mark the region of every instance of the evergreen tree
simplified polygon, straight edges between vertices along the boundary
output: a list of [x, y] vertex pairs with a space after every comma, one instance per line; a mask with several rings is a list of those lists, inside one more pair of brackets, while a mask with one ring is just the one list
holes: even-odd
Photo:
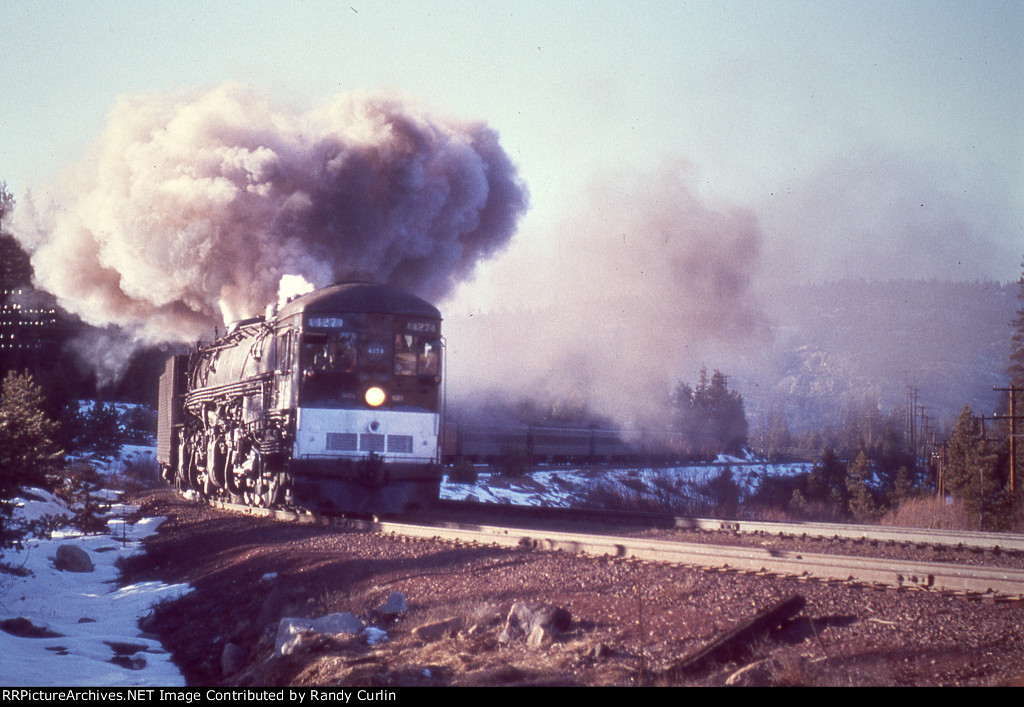
[[11, 501], [22, 485], [51, 486], [52, 475], [56, 470], [62, 454], [54, 442], [59, 427], [44, 411], [44, 395], [29, 373], [18, 373], [11, 371], [5, 378], [0, 389], [0, 550], [19, 544], [24, 528], [15, 527], [12, 522], [13, 506]]
[[678, 385], [672, 397], [676, 425], [690, 443], [703, 454], [713, 454], [719, 452], [740, 454], [747, 442], [748, 428], [742, 396], [734, 390], [729, 390], [727, 376], [716, 369], [709, 381], [706, 369], [702, 369], [698, 385], [695, 390], [683, 381]]
[[969, 406], [965, 406], [946, 445], [946, 460], [944, 472], [944, 490], [963, 502], [966, 512], [977, 527], [985, 529], [996, 529], [1008, 522], [1007, 499], [1001, 472], [1000, 455], [985, 438], [980, 420], [974, 417]]
[[99, 454], [106, 455], [116, 455], [120, 450], [125, 438], [125, 431], [115, 407], [99, 401], [94, 401], [93, 405], [83, 417], [82, 424], [82, 432], [77, 442], [82, 447], [89, 448]]
[[819, 460], [815, 462], [808, 477], [805, 496], [807, 501], [816, 501], [831, 505], [844, 513], [849, 503], [849, 490], [846, 484], [847, 470], [846, 466], [838, 457], [834, 449], [830, 447], [824, 450]]
[[30, 374], [11, 371], [5, 377], [0, 394], [0, 497], [8, 498], [17, 487], [30, 484], [48, 486], [48, 477], [54, 472], [62, 454], [54, 442], [59, 426], [44, 411], [45, 400], [41, 388], [35, 382]]
[[846, 484], [849, 495], [849, 509], [854, 518], [863, 521], [872, 519], [877, 513], [878, 508], [871, 490], [869, 483], [873, 475], [873, 465], [865, 452], [861, 450], [853, 463], [848, 470]]

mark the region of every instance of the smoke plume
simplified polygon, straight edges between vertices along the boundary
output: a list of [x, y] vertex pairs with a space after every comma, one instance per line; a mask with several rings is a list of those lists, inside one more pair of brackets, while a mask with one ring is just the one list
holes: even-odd
[[521, 238], [504, 256], [481, 267], [477, 280], [461, 289], [448, 307], [447, 336], [451, 352], [450, 379], [455, 399], [466, 400], [487, 389], [506, 400], [527, 399], [547, 405], [549, 411], [583, 409], [620, 422], [653, 422], [664, 419], [669, 392], [676, 381], [693, 376], [703, 363], [719, 367], [721, 350], [742, 351], [746, 345], [766, 340], [769, 325], [750, 287], [759, 262], [762, 236], [757, 220], [750, 211], [711, 203], [697, 194], [687, 169], [677, 164], [647, 173], [623, 171], [591, 186], [554, 232], [529, 245]]
[[506, 245], [526, 204], [526, 192], [494, 131], [483, 124], [433, 117], [391, 95], [341, 95], [322, 107], [305, 111], [288, 110], [236, 84], [226, 84], [208, 91], [126, 97], [118, 101], [92, 154], [71, 166], [58, 185], [20, 200], [13, 232], [31, 254], [37, 285], [57, 296], [59, 304], [95, 326], [122, 326], [137, 343], [193, 340], [227, 321], [260, 313], [276, 299], [282, 275], [298, 275], [318, 287], [354, 276], [392, 284], [436, 301], [477, 265]]

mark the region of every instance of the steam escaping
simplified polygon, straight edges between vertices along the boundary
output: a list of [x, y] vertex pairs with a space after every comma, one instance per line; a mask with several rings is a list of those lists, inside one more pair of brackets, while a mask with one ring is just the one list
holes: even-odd
[[[521, 236], [506, 255], [482, 266], [475, 282], [462, 288], [447, 307], [447, 337], [450, 349], [450, 391], [457, 402], [475, 398], [485, 389], [507, 401], [536, 400], [554, 415], [584, 410], [621, 423], [653, 423], [665, 420], [670, 389], [682, 378], [693, 382], [700, 365], [719, 366], [721, 350], [739, 351], [768, 338], [768, 323], [750, 287], [761, 258], [762, 233], [751, 211], [715, 204], [697, 195], [687, 168], [674, 164], [652, 172], [620, 173], [592, 185], [554, 232], [530, 246]], [[488, 301], [488, 291], [501, 295]]]
[[315, 285], [300, 275], [285, 274], [281, 278], [279, 285], [277, 302], [278, 308], [282, 307], [290, 300], [313, 291], [316, 289]]
[[56, 187], [20, 200], [12, 231], [31, 254], [37, 285], [57, 296], [59, 304], [95, 326], [117, 325], [129, 333], [135, 344], [193, 340], [223, 323], [260, 313], [275, 299], [283, 276], [292, 275], [318, 288], [353, 276], [396, 285], [435, 301], [507, 243], [526, 204], [526, 193], [495, 132], [483, 124], [436, 118], [392, 95], [340, 95], [324, 106], [303, 112], [282, 108], [236, 84], [226, 84], [208, 91], [123, 97], [114, 107], [94, 153], [71, 167]]

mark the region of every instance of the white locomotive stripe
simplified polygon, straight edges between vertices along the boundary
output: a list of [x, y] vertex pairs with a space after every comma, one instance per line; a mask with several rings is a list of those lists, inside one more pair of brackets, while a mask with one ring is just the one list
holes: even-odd
[[[433, 413], [383, 410], [299, 408], [297, 412], [296, 433], [293, 454], [295, 459], [316, 457], [359, 458], [367, 456], [372, 452], [385, 461], [395, 461], [428, 463], [436, 460], [438, 448], [438, 432], [439, 416]], [[348, 449], [338, 444], [328, 445], [328, 435], [358, 435]]]

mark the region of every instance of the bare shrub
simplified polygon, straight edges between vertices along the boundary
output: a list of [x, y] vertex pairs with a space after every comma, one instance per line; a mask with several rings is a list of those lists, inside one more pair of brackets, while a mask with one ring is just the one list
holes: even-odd
[[91, 463], [79, 461], [67, 465], [61, 480], [61, 485], [55, 491], [56, 495], [67, 503], [73, 510], [74, 516], [71, 520], [72, 526], [87, 534], [96, 534], [104, 532], [107, 527], [105, 515], [109, 508], [109, 504], [99, 493], [104, 486], [104, 479]]
[[136, 455], [124, 459], [122, 470], [122, 474], [129, 479], [148, 486], [156, 486], [159, 482], [159, 468], [155, 457], [151, 455]]
[[883, 525], [892, 526], [955, 530], [968, 530], [974, 527], [962, 503], [958, 500], [948, 501], [942, 497], [928, 495], [909, 499], [883, 517], [879, 522]]
[[775, 506], [744, 503], [738, 515], [742, 518], [755, 520], [786, 523], [793, 522], [797, 518], [791, 513], [783, 508]]
[[583, 506], [608, 510], [657, 512], [661, 510], [660, 505], [654, 499], [613, 482], [600, 482], [590, 487], [583, 499]]

